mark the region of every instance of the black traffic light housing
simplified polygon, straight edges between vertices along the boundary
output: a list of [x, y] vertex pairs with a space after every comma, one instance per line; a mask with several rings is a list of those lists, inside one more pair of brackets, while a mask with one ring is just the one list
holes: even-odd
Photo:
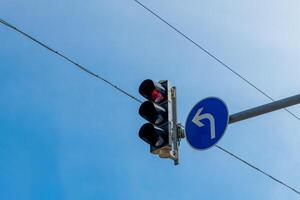
[[179, 152], [180, 138], [184, 137], [183, 129], [177, 124], [176, 92], [176, 88], [171, 86], [170, 82], [166, 80], [164, 81], [155, 82], [149, 79], [145, 79], [141, 84], [139, 88], [139, 93], [148, 100], [142, 103], [139, 109], [139, 114], [150, 123], [147, 123], [142, 126], [139, 131], [139, 137], [143, 140], [150, 145], [150, 152], [154, 154], [158, 154], [162, 158], [169, 158], [173, 160], [175, 165], [177, 165], [179, 160]]

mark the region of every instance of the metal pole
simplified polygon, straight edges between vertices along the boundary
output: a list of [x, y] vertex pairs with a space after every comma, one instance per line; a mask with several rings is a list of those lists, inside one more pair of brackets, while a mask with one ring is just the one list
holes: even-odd
[[271, 112], [281, 109], [298, 104], [300, 103], [300, 94], [293, 96], [283, 99], [276, 101], [263, 105], [253, 108], [234, 114], [230, 115], [229, 120], [229, 124], [235, 123], [240, 121], [248, 119], [260, 115]]

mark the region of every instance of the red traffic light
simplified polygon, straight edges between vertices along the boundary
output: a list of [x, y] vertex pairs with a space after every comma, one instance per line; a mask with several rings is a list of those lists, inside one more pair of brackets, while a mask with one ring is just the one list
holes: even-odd
[[167, 90], [159, 83], [153, 81], [149, 79], [147, 79], [142, 82], [139, 88], [139, 93], [147, 99], [156, 103], [160, 103], [167, 99]]
[[161, 92], [157, 89], [154, 89], [152, 92], [151, 96], [153, 101], [156, 103], [162, 102], [165, 98]]

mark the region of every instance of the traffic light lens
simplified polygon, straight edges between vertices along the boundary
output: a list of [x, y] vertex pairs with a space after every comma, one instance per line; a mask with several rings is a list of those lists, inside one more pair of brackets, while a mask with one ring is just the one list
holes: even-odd
[[151, 124], [149, 123], [145, 123], [141, 128], [139, 132], [139, 137], [147, 143], [151, 145], [152, 146], [157, 147], [157, 148], [165, 145], [168, 141], [168, 133], [167, 133], [162, 129], [155, 127]]
[[156, 103], [160, 103], [167, 99], [166, 97], [167, 95], [167, 88], [166, 88], [162, 85], [159, 83], [151, 81], [153, 80], [147, 79], [142, 82], [139, 88], [139, 93], [147, 99], [155, 102]]
[[163, 95], [158, 89], [154, 89], [152, 92], [151, 96], [153, 101], [156, 103], [157, 103], [161, 102], [165, 99]]
[[165, 109], [163, 107], [159, 106], [152, 102], [148, 101], [145, 102], [141, 104], [143, 105], [140, 106], [139, 113], [141, 116], [150, 122], [155, 124], [156, 125], [160, 125], [166, 122], [167, 120], [167, 113]]
[[141, 128], [139, 132], [139, 137], [147, 143], [153, 146], [155, 146], [156, 143], [158, 139], [158, 135], [155, 132], [154, 126], [152, 124], [146, 123], [148, 124], [144, 124]]

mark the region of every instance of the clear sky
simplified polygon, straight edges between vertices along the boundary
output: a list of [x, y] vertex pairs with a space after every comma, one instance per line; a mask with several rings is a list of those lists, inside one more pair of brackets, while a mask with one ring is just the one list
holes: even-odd
[[[149, 153], [149, 147], [138, 138], [138, 129], [144, 122], [137, 113], [139, 104], [106, 84], [78, 70], [72, 65], [0, 24], [0, 200], [35, 200], [58, 199], [75, 200], [88, 199], [159, 199], [208, 199], [212, 200], [227, 199], [257, 199], [288, 200], [299, 199], [298, 195], [219, 150], [215, 148], [200, 152], [193, 149], [183, 140], [181, 147], [181, 164], [175, 168], [170, 160], [163, 160]], [[266, 98], [154, 17], [132, 0], [86, 1], [72, 0], [33, 1], [0, 0], [0, 17], [19, 27], [138, 97], [138, 86], [143, 79], [150, 78], [155, 80], [168, 79], [177, 86], [179, 120], [184, 123], [188, 113], [195, 103], [208, 96], [217, 96], [224, 100], [232, 113], [269, 102]], [[299, 93], [300, 55], [300, 2], [296, 0], [208, 1], [186, 0], [141, 0], [145, 4], [229, 65], [275, 99], [279, 99]], [[219, 144], [234, 153], [299, 190], [300, 186], [300, 122], [284, 111], [279, 111], [229, 126], [226, 133]], [[300, 105], [289, 109], [300, 117]]]

